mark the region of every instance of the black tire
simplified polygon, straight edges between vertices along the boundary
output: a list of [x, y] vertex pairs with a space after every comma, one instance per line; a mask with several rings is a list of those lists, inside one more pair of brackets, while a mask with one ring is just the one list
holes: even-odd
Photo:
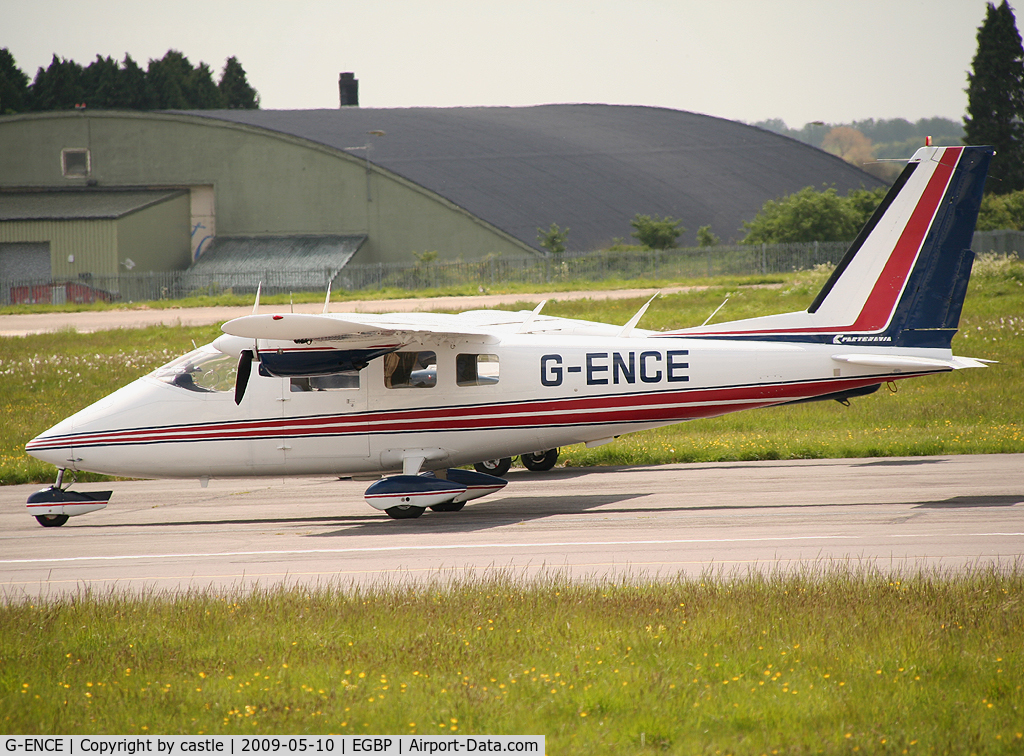
[[512, 463], [512, 458], [501, 458], [499, 459], [486, 460], [474, 464], [475, 471], [499, 477], [505, 475], [511, 467]]
[[545, 451], [521, 455], [520, 459], [524, 466], [530, 471], [537, 472], [548, 471], [554, 467], [558, 458], [559, 452], [558, 448]]
[[462, 510], [465, 505], [465, 502], [448, 502], [435, 505], [430, 507], [433, 511], [440, 512], [456, 512]]
[[35, 517], [35, 518], [40, 525], [44, 527], [59, 527], [65, 524], [70, 517], [66, 515], [40, 515]]
[[388, 516], [393, 519], [412, 519], [417, 518], [424, 513], [425, 508], [421, 507], [405, 505], [401, 505], [388, 508], [385, 511]]

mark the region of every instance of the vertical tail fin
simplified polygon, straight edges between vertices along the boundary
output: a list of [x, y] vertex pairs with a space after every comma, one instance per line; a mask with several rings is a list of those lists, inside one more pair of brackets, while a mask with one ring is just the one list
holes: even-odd
[[958, 323], [973, 260], [970, 247], [989, 163], [994, 152], [990, 147], [926, 147], [918, 150], [807, 311], [694, 328], [678, 333], [699, 336], [869, 344], [892, 346], [948, 348]]

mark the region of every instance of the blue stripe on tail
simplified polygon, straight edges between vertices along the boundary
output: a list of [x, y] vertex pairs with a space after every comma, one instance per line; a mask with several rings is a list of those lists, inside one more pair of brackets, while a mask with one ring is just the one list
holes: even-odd
[[966, 147], [963, 151], [900, 300], [897, 305], [887, 334], [891, 336], [893, 345], [905, 347], [950, 348], [952, 339], [956, 332], [971, 272], [974, 256], [971, 246], [989, 164], [994, 153], [991, 147]]

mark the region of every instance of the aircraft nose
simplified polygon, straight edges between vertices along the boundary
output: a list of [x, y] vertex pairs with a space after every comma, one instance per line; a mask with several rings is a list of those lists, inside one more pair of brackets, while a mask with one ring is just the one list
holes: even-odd
[[73, 424], [70, 417], [55, 425], [32, 439], [27, 443], [25, 448], [27, 453], [40, 460], [54, 465], [60, 468], [66, 468], [74, 470], [76, 461], [73, 448], [68, 438], [73, 431]]

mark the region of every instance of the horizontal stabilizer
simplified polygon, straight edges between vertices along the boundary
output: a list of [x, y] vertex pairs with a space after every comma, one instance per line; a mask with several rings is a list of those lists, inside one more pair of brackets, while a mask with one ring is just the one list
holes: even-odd
[[983, 362], [969, 358], [955, 357], [948, 359], [938, 359], [914, 356], [883, 354], [843, 354], [831, 356], [834, 361], [867, 367], [919, 371], [952, 370], [975, 367], [985, 367]]

